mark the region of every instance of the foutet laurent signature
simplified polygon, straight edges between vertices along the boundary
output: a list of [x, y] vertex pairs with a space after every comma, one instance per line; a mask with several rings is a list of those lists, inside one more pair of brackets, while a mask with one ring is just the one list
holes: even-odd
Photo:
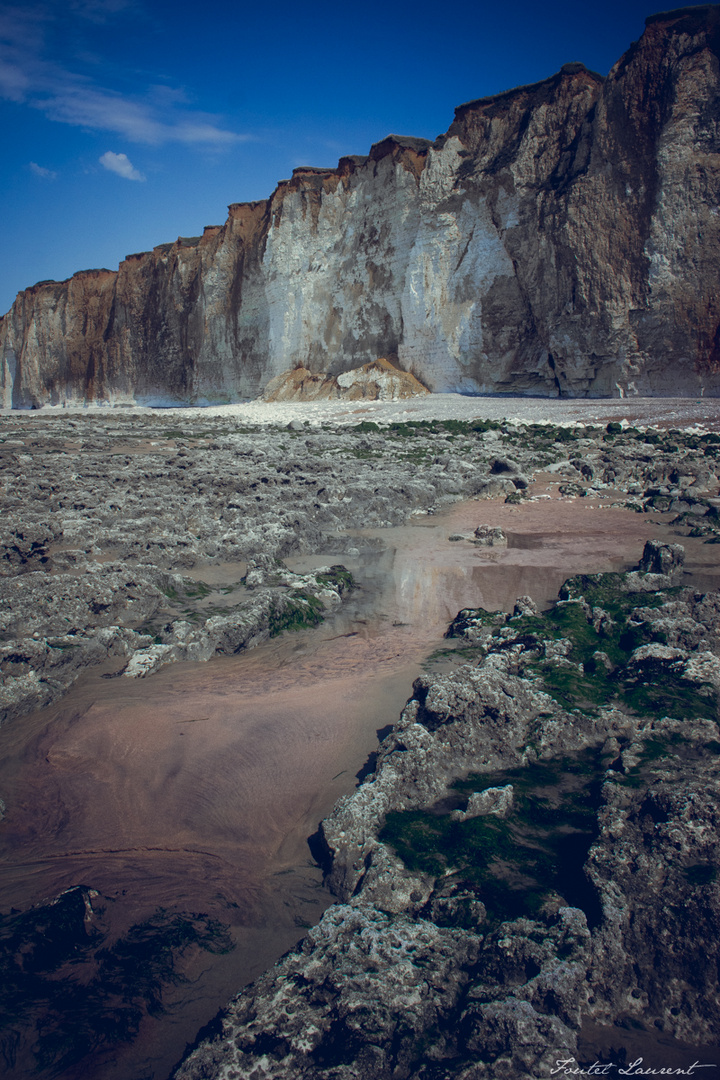
[[716, 1068], [716, 1064], [706, 1064], [697, 1061], [686, 1067], [658, 1067], [644, 1066], [644, 1058], [639, 1058], [627, 1066], [620, 1066], [613, 1062], [607, 1063], [596, 1062], [592, 1065], [584, 1068], [578, 1065], [574, 1058], [556, 1060], [556, 1067], [550, 1070], [550, 1076], [610, 1076], [616, 1071], [618, 1076], [640, 1077], [645, 1076], [698, 1076], [697, 1070], [705, 1068]]

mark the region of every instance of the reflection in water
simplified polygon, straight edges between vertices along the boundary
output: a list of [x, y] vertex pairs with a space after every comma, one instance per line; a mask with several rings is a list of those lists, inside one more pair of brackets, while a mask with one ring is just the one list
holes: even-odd
[[[188, 983], [188, 977], [177, 970], [177, 961], [192, 949], [215, 954], [227, 953], [234, 946], [226, 928], [217, 920], [159, 910], [150, 918], [132, 927], [127, 934], [113, 941], [104, 923], [105, 908], [96, 891], [78, 887], [65, 890], [54, 900], [36, 905], [27, 911], [0, 917], [0, 955], [4, 977], [0, 982], [0, 1058], [9, 1073], [18, 1063], [33, 1061], [27, 1072], [43, 1071], [50, 1075], [85, 1076], [88, 1055], [134, 1039], [145, 1015], [161, 1011], [164, 986], [174, 983]], [[40, 1001], [43, 1007], [41, 1023], [35, 1023]]]
[[[84, 676], [61, 702], [0, 731], [0, 790], [9, 807], [0, 835], [3, 870], [0, 911], [21, 910], [79, 884], [98, 893], [86, 926], [104, 934], [98, 950], [132, 935], [132, 927], [156, 918], [159, 907], [170, 913], [197, 913], [231, 927], [234, 951], [210, 954], [198, 945], [183, 951], [181, 968], [188, 981], [166, 984], [162, 997], [165, 1013], [140, 1017], [138, 1037], [127, 1047], [85, 1059], [78, 1074], [86, 1080], [162, 1080], [197, 1031], [240, 986], [255, 977], [303, 934], [330, 902], [305, 841], [339, 796], [353, 790], [357, 771], [376, 746], [376, 731], [395, 720], [425, 657], [440, 643], [447, 625], [463, 606], [510, 610], [518, 594], [531, 594], [540, 605], [551, 601], [563, 579], [573, 572], [618, 569], [637, 561], [644, 540], [663, 531], [637, 515], [551, 501], [520, 507], [473, 501], [397, 529], [358, 532], [354, 559], [331, 552], [319, 562], [345, 562], [362, 585], [338, 614], [317, 629], [284, 636], [244, 655], [170, 667], [143, 681], [103, 680], [99, 669]], [[469, 535], [483, 522], [513, 532], [513, 545], [499, 551], [447, 540], [454, 533]], [[27, 1076], [36, 1063], [21, 1045], [11, 1077]], [[214, 567], [213, 579], [219, 583], [234, 570]], [[296, 569], [307, 569], [309, 560], [288, 560]]]

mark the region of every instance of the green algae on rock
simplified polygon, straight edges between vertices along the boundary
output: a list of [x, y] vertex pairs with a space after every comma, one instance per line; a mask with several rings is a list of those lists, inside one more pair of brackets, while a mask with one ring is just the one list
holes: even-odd
[[272, 1080], [533, 1080], [566, 1059], [587, 1067], [599, 1057], [586, 1031], [616, 1031], [618, 1023], [642, 1032], [651, 1050], [690, 1047], [695, 1059], [710, 1060], [720, 1032], [717, 996], [717, 921], [720, 916], [718, 802], [720, 767], [717, 692], [720, 687], [720, 597], [673, 584], [681, 559], [675, 546], [649, 544], [634, 573], [580, 576], [567, 581], [555, 606], [542, 615], [523, 597], [511, 616], [465, 609], [450, 628], [475, 652], [475, 660], [443, 675], [421, 676], [397, 725], [380, 745], [374, 774], [338, 803], [319, 831], [331, 885], [339, 899], [299, 948], [237, 997], [220, 1017], [216, 1038], [200, 1045], [174, 1074], [180, 1080], [251, 1074], [258, 1066]]

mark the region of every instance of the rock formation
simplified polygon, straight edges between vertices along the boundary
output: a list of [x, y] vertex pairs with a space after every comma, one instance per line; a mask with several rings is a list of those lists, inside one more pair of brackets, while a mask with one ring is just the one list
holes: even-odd
[[[720, 682], [720, 595], [673, 587], [674, 575], [643, 571], [646, 565], [681, 571], [681, 550], [653, 544], [636, 573], [581, 576], [567, 581], [553, 610], [541, 616], [524, 597], [512, 615], [463, 611], [450, 630], [477, 648], [477, 660], [446, 675], [420, 677], [396, 728], [381, 742], [375, 774], [339, 802], [321, 827], [332, 887], [340, 899], [300, 945], [229, 1004], [214, 1029], [173, 1075], [179, 1080], [213, 1080], [259, 1076], [272, 1080], [534, 1080], [541, 1076], [594, 1074], [617, 1075], [624, 1058], [602, 1052], [619, 1041], [618, 1026], [644, 1040], [646, 1066], [625, 1075], [691, 1074], [693, 1061], [713, 1067], [720, 1028], [717, 991], [718, 845], [716, 792], [720, 776], [717, 699]], [[684, 1043], [686, 1068], [663, 1067]]]
[[254, 396], [276, 375], [295, 366], [336, 375], [385, 356], [435, 391], [582, 396], [717, 393], [720, 389], [720, 238], [718, 153], [720, 8], [706, 5], [657, 15], [605, 79], [574, 62], [543, 82], [461, 105], [448, 132], [434, 141], [388, 135], [364, 156], [343, 157], [336, 168], [299, 168], [265, 201], [231, 205], [226, 225], [127, 257], [118, 270], [81, 271], [66, 282], [42, 282], [22, 292], [0, 326], [2, 403], [22, 408], [73, 400], [152, 403], [216, 402]]
[[341, 399], [356, 400], [398, 400], [430, 392], [413, 375], [399, 370], [382, 357], [375, 361], [336, 376], [325, 374], [314, 374], [304, 367], [298, 367], [273, 378], [266, 386], [262, 396], [263, 400], [271, 402]]
[[[519, 1080], [546, 1074], [555, 1057], [600, 1052], [578, 1024], [589, 1019], [612, 1037], [615, 1022], [661, 1025], [661, 1035], [712, 1046], [720, 1032], [713, 937], [718, 915], [717, 789], [720, 745], [713, 694], [720, 684], [720, 600], [682, 587], [682, 546], [649, 541], [635, 574], [573, 580], [553, 614], [542, 616], [526, 595], [509, 615], [463, 609], [451, 628], [476, 663], [419, 680], [400, 723], [380, 746], [376, 772], [334, 810], [322, 830], [339, 900], [301, 946], [236, 1000], [218, 1026], [224, 1037], [200, 1047], [177, 1075], [195, 1080], [253, 1075], [255, 1065], [276, 1080]], [[411, 512], [438, 510], [457, 499], [477, 496], [477, 526], [452, 539], [471, 545], [506, 545], [501, 529], [483, 523], [483, 496], [525, 500], [535, 471], [553, 472], [571, 499], [601, 493], [646, 515], [671, 510], [676, 533], [720, 543], [720, 434], [693, 430], [638, 429], [625, 424], [563, 426], [477, 419], [248, 428], [226, 414], [87, 410], [5, 414], [0, 433], [0, 722], [21, 723], [23, 715], [58, 698], [88, 666], [102, 663], [120, 687], [168, 662], [237, 652], [288, 626], [311, 623], [340, 603], [350, 577], [336, 564], [303, 576], [286, 571], [278, 559], [293, 552], [358, 550], [358, 529], [405, 521]], [[548, 864], [542, 881], [500, 913], [492, 880], [435, 871], [451, 848], [431, 844], [422, 866], [409, 866], [406, 825], [447, 829], [447, 836], [508, 843], [559, 810], [561, 831], [533, 838], [543, 846], [571, 840], [559, 853], [572, 872], [561, 881]], [[243, 560], [247, 571], [230, 585], [203, 584], [200, 568]], [[62, 900], [80, 912], [81, 948], [99, 949], [84, 927], [86, 887]], [[8, 915], [13, 935], [22, 922], [47, 941], [47, 925], [34, 912]], [[25, 968], [26, 988], [45, 995], [36, 967]], [[13, 972], [29, 953], [16, 945], [7, 954]], [[535, 858], [522, 841], [511, 858]], [[99, 1032], [88, 1019], [89, 1044]]]
[[[88, 666], [116, 657], [126, 676], [143, 676], [165, 663], [234, 652], [263, 640], [301, 614], [307, 622], [338, 601], [344, 586], [333, 570], [299, 577], [275, 566], [276, 557], [323, 547], [337, 530], [402, 523], [413, 510], [435, 510], [459, 498], [504, 496], [511, 502], [524, 498], [534, 470], [552, 468], [564, 481], [559, 488], [571, 498], [606, 489], [622, 492], [621, 503], [648, 514], [669, 509], [692, 535], [719, 539], [720, 435], [645, 431], [610, 423], [608, 429], [513, 425], [493, 421], [396, 423], [383, 430], [373, 423], [312, 432], [296, 421], [287, 429], [240, 431], [223, 416], [182, 417], [183, 429], [169, 428], [163, 413], [140, 416], [119, 412], [76, 416], [9, 414], [1, 447], [3, 512], [0, 534], [0, 724], [57, 699]], [[248, 561], [248, 577], [227, 596], [183, 575], [194, 566], [229, 560]], [[502, 530], [480, 525], [465, 541], [482, 545], [506, 545]], [[645, 571], [667, 572], [672, 553], [666, 545], [659, 554], [649, 547]], [[378, 462], [382, 462], [383, 482], [377, 480]]]

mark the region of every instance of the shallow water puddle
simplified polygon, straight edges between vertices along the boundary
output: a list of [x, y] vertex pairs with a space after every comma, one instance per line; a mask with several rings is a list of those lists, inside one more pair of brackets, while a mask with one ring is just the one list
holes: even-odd
[[[109, 1080], [162, 1080], [198, 1031], [239, 987], [254, 978], [296, 941], [330, 903], [305, 841], [339, 796], [354, 789], [356, 775], [376, 746], [376, 731], [395, 721], [425, 658], [440, 645], [447, 625], [463, 606], [510, 610], [518, 594], [529, 594], [542, 606], [554, 598], [563, 579], [574, 573], [622, 569], [636, 562], [647, 537], [678, 538], [654, 518], [554, 498], [516, 507], [493, 501], [469, 501], [395, 529], [362, 531], [338, 544], [356, 543], [361, 554], [287, 560], [300, 572], [317, 563], [344, 562], [361, 584], [341, 610], [318, 629], [285, 635], [243, 655], [169, 667], [144, 681], [102, 680], [102, 670], [90, 672], [58, 704], [0, 730], [0, 790], [9, 807], [0, 829], [0, 911], [23, 910], [78, 884], [98, 893], [83, 907], [85, 932], [98, 935], [73, 968], [55, 967], [49, 978], [91, 981], [101, 949], [120, 941], [125, 952], [160, 907], [166, 910], [166, 930], [178, 913], [202, 914], [229, 927], [236, 947], [230, 952], [208, 951], [196, 938], [176, 939], [175, 970], [162, 991], [164, 1009], [149, 1017], [143, 1005], [129, 1044], [99, 1044], [94, 1054], [75, 1065], [67, 1060], [62, 1077]], [[6, 1075], [27, 1076], [37, 1065], [33, 1028], [16, 1021], [3, 1033]], [[507, 548], [483, 548], [450, 535], [471, 535], [479, 524], [500, 525], [510, 537]], [[238, 567], [210, 568], [206, 578], [214, 584], [230, 582]], [[691, 552], [712, 564], [717, 550], [696, 543]], [[23, 1023], [40, 1015], [28, 1001]], [[131, 1005], [138, 987], [126, 988]], [[51, 1075], [47, 1060], [39, 1075]]]

